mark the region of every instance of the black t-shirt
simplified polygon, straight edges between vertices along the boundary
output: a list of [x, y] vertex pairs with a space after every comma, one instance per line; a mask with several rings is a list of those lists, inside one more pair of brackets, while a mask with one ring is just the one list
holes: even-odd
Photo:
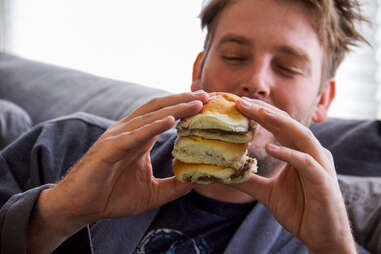
[[191, 191], [189, 194], [163, 206], [160, 210], [157, 216], [147, 231], [134, 252], [136, 254], [156, 254], [160, 253], [171, 254], [185, 253], [194, 254], [192, 253], [208, 254], [223, 253], [231, 238], [245, 217], [254, 206], [254, 202], [241, 204], [221, 202], [206, 197], [199, 194], [195, 191]]

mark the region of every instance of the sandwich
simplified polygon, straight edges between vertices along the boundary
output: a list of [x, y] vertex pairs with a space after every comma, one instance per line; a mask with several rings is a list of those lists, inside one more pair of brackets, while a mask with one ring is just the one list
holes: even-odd
[[174, 158], [172, 162], [173, 171], [178, 180], [184, 182], [192, 182], [202, 184], [208, 184], [218, 182], [229, 184], [241, 183], [249, 179], [250, 173], [257, 173], [257, 163], [255, 159], [248, 156], [248, 149], [249, 145], [252, 140], [257, 124], [253, 121], [251, 121], [236, 109], [235, 104], [239, 97], [233, 94], [220, 92], [210, 93], [209, 101], [204, 106], [202, 110], [199, 114], [183, 119], [177, 125], [177, 137], [172, 154]]

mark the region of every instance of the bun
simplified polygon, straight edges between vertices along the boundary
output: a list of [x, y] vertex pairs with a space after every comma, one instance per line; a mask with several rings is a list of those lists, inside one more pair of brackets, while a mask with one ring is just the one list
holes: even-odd
[[203, 164], [198, 164], [184, 163], [174, 158], [172, 165], [175, 175], [178, 180], [182, 182], [192, 182], [200, 184], [209, 184], [218, 182], [228, 184], [235, 184], [244, 182], [248, 180], [251, 173], [257, 173], [257, 168], [256, 163], [253, 164], [249, 170], [244, 171], [241, 175], [236, 175], [237, 171], [232, 168], [226, 168], [213, 165]]
[[216, 140], [205, 139], [200, 137], [191, 136], [189, 137], [182, 137], [178, 139], [173, 150], [172, 155], [178, 159], [184, 162], [191, 163], [198, 163], [213, 164], [218, 166], [238, 169], [242, 167], [246, 160], [247, 150], [247, 144], [234, 144]]
[[183, 181], [188, 181], [205, 184], [215, 182], [230, 183], [237, 183], [245, 181], [249, 178], [251, 172], [256, 172], [256, 160], [247, 156], [248, 152], [247, 149], [253, 137], [257, 124], [249, 119], [238, 111], [235, 105], [239, 97], [233, 94], [219, 92], [217, 93], [210, 93], [210, 97], [200, 113], [191, 117], [181, 120], [177, 126], [178, 136], [172, 154], [174, 156], [173, 165], [173, 170], [178, 180]]
[[235, 104], [239, 97], [233, 94], [218, 92], [210, 93], [210, 98], [207, 104], [205, 104], [201, 112], [194, 116], [188, 118], [182, 121], [179, 125], [180, 128], [189, 129], [215, 129], [222, 130], [230, 132], [247, 132], [249, 129], [249, 120], [236, 109]]

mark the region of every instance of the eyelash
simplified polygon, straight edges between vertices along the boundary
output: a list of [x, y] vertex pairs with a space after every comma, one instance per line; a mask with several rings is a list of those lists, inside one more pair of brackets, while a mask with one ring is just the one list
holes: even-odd
[[246, 58], [245, 57], [233, 56], [222, 56], [223, 59], [229, 62], [239, 63], [247, 61], [246, 60]]
[[292, 69], [285, 67], [281, 65], [277, 65], [276, 67], [283, 75], [288, 77], [292, 77], [296, 76], [300, 74], [300, 72], [292, 70]]

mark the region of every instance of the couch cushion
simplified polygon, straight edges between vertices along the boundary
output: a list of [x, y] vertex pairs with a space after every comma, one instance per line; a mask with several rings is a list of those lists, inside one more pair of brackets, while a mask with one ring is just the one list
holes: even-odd
[[169, 93], [162, 90], [147, 87], [131, 83], [104, 78], [78, 71], [28, 60], [7, 54], [0, 53], [0, 98], [11, 101], [25, 109], [31, 117], [33, 122], [37, 123], [57, 117], [80, 111], [91, 113], [110, 119], [117, 120], [128, 114], [140, 105], [154, 97], [161, 96]]
[[32, 127], [32, 123], [29, 116], [23, 109], [11, 102], [0, 99], [0, 151], [9, 144], [15, 140], [22, 134], [27, 131]]
[[340, 174], [364, 176], [381, 176], [381, 122], [376, 120], [350, 120], [336, 119], [332, 118], [322, 123], [312, 125], [312, 129], [318, 139], [320, 140], [321, 144], [331, 151], [334, 157], [337, 172]]

